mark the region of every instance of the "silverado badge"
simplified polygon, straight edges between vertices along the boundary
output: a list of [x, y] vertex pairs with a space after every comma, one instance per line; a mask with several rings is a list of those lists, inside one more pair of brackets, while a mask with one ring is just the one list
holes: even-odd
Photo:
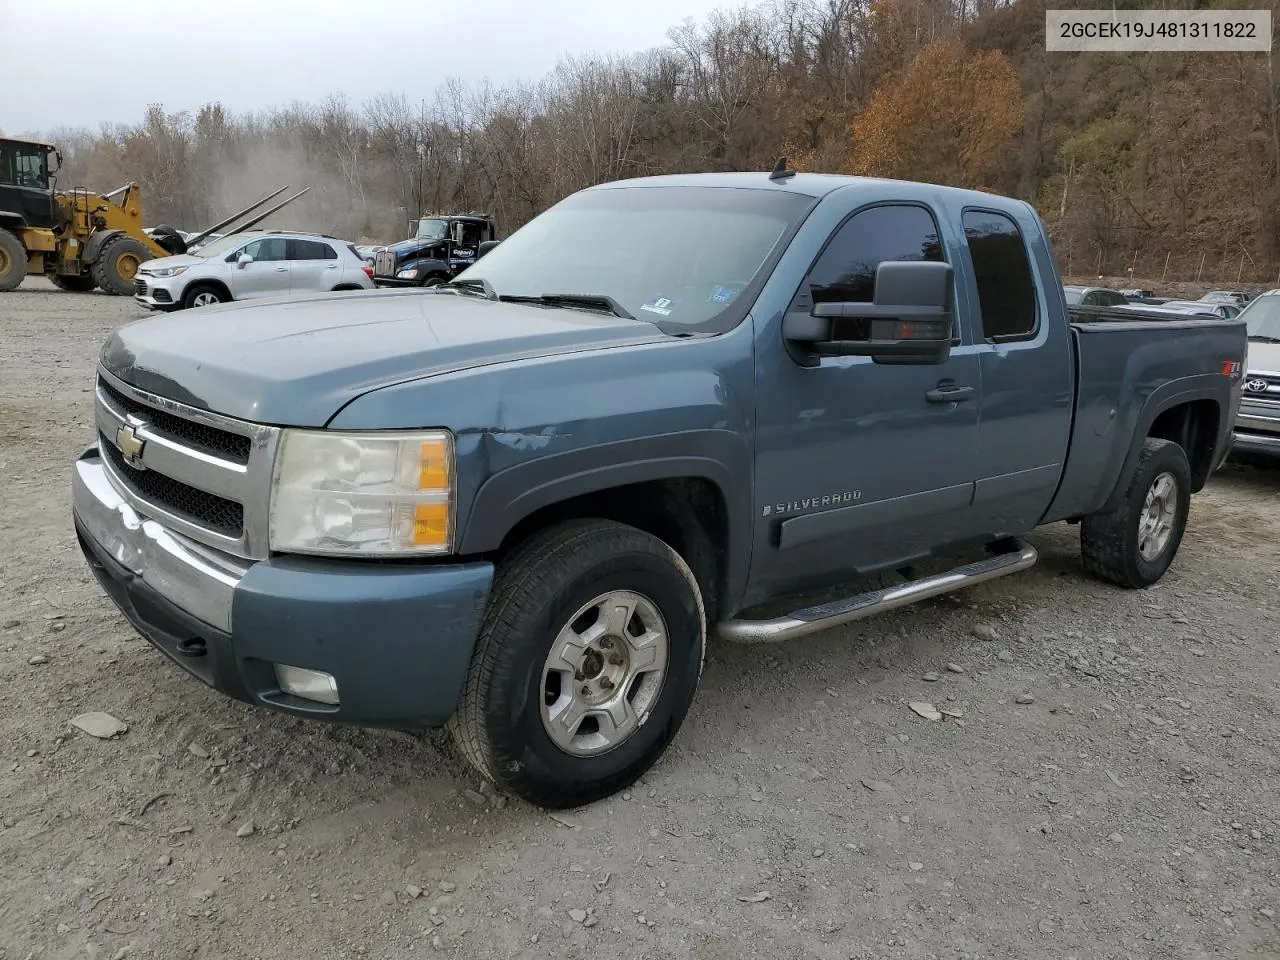
[[115, 443], [127, 464], [136, 468], [142, 468], [141, 455], [145, 445], [145, 440], [137, 436], [135, 429], [131, 424], [124, 424], [117, 429], [115, 437]]
[[859, 490], [855, 490], [820, 496], [815, 496], [774, 504], [767, 504], [763, 506], [763, 516], [782, 515], [804, 512], [852, 503], [861, 499], [863, 493]]

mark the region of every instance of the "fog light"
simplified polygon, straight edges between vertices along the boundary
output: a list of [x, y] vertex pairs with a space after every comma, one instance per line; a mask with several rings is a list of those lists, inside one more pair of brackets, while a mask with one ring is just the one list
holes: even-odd
[[330, 674], [320, 671], [276, 663], [274, 667], [275, 676], [282, 691], [295, 696], [333, 705], [340, 704], [336, 679]]

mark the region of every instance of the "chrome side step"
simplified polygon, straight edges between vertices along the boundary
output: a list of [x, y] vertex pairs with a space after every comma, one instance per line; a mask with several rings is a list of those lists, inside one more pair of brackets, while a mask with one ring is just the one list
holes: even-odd
[[1033, 546], [1015, 540], [1012, 550], [953, 569], [945, 573], [799, 610], [784, 616], [767, 620], [734, 619], [720, 622], [716, 629], [717, 635], [727, 641], [751, 644], [787, 641], [871, 616], [1027, 569], [1037, 563], [1038, 553]]

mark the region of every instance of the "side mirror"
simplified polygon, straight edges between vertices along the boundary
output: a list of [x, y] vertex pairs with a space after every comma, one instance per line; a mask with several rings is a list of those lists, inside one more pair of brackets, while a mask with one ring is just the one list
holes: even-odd
[[237, 258], [238, 267], [243, 268], [254, 262], [253, 257], [247, 254], [242, 254]]
[[879, 363], [912, 364], [942, 364], [949, 356], [954, 327], [953, 304], [953, 268], [947, 263], [927, 261], [884, 261], [877, 267], [872, 302], [837, 301], [815, 303], [808, 315], [794, 310], [783, 317], [783, 337], [807, 352], [820, 356], [869, 356]]
[[502, 241], [496, 240], [482, 241], [478, 246], [476, 260], [483, 256], [497, 246]]

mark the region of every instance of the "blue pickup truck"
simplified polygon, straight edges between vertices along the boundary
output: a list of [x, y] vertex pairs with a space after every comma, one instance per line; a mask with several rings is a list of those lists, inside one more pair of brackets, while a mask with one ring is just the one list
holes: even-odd
[[[1245, 326], [1213, 318], [1150, 319], [1131, 313], [1069, 312], [1042, 222], [1028, 204], [996, 195], [911, 183], [779, 171], [675, 176], [606, 183], [571, 195], [527, 224], [447, 285], [230, 306], [126, 324], [103, 345], [95, 385], [96, 440], [73, 465], [74, 524], [89, 567], [132, 625], [177, 665], [228, 696], [296, 716], [401, 728], [449, 726], [463, 755], [503, 789], [544, 807], [576, 806], [624, 788], [654, 763], [678, 731], [698, 686], [708, 634], [747, 643], [783, 641], [1032, 566], [1038, 554], [1022, 537], [1045, 523], [1079, 524], [1084, 571], [1128, 589], [1156, 583], [1176, 557], [1193, 495], [1224, 460], [1241, 395]], [[875, 577], [876, 587], [850, 586], [833, 602], [831, 587]]]

